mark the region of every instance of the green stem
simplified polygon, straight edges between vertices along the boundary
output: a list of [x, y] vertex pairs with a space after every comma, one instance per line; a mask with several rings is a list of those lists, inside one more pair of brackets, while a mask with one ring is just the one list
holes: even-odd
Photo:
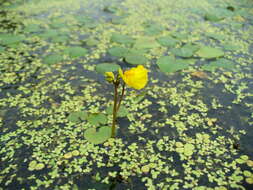
[[116, 125], [117, 109], [118, 93], [118, 88], [119, 84], [120, 83], [116, 82], [114, 84], [114, 99], [113, 114], [113, 121], [112, 126], [111, 137], [114, 138], [116, 133]]
[[121, 103], [122, 102], [125, 91], [125, 83], [123, 83], [122, 90], [119, 101], [117, 108], [117, 113], [119, 111]]

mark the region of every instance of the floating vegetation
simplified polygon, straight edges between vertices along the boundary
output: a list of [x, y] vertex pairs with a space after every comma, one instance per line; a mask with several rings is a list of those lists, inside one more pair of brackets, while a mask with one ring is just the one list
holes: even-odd
[[[182, 190], [187, 189], [200, 190], [253, 189], [253, 75], [252, 22], [253, 4], [251, 0], [230, 1], [216, 0], [180, 0], [176, 1], [168, 0], [73, 0], [29, 0], [0, 0], [0, 155], [0, 189], [8, 190], [23, 189], [79, 189], [152, 190], [157, 189]], [[117, 110], [117, 117], [112, 116], [115, 111], [112, 86], [117, 79], [122, 84], [117, 87], [120, 96], [124, 92], [124, 98]], [[148, 71], [148, 80], [137, 84], [136, 68], [145, 67]], [[115, 135], [112, 137], [112, 127], [115, 121]]]

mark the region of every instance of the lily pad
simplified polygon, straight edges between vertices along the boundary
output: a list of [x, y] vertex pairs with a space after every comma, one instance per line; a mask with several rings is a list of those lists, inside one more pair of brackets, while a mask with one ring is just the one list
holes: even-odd
[[112, 63], [100, 63], [102, 64], [98, 64], [95, 69], [98, 73], [104, 74], [106, 72], [112, 72], [117, 71], [121, 68], [120, 67], [118, 64]]
[[129, 50], [126, 48], [121, 47], [117, 46], [115, 47], [113, 47], [108, 50], [108, 53], [113, 56], [119, 57], [123, 57], [127, 54]]
[[0, 47], [0, 53], [4, 52], [5, 50], [5, 48], [1, 46]]
[[86, 55], [88, 52], [88, 50], [84, 48], [76, 46], [77, 47], [69, 47], [63, 51], [70, 56], [72, 58], [76, 58]]
[[197, 56], [208, 59], [220, 57], [224, 56], [224, 52], [219, 48], [215, 48], [206, 46], [204, 46], [200, 48], [196, 53]]
[[25, 36], [21, 35], [9, 34], [0, 34], [0, 44], [9, 46], [12, 45], [17, 44], [19, 43], [25, 39]]
[[157, 35], [161, 33], [164, 29], [164, 27], [158, 24], [157, 24], [153, 23], [155, 24], [149, 25], [145, 28], [145, 34], [148, 35]]
[[37, 32], [41, 30], [40, 25], [36, 24], [31, 24], [27, 25], [24, 29], [25, 32], [29, 33], [33, 32]]
[[160, 44], [154, 39], [156, 38], [148, 37], [142, 37], [138, 39], [137, 39], [134, 45], [134, 48], [137, 49], [150, 49], [160, 47]]
[[111, 40], [113, 42], [114, 42], [122, 44], [130, 44], [134, 43], [134, 39], [131, 37], [130, 36], [116, 33], [114, 33], [113, 35], [112, 33]]
[[159, 68], [162, 72], [169, 73], [175, 72], [185, 69], [189, 66], [189, 63], [181, 61], [182, 62], [176, 61], [176, 59], [174, 57], [170, 56], [163, 56], [158, 59], [157, 64]]
[[175, 47], [180, 41], [170, 36], [163, 36], [165, 37], [161, 37], [157, 39], [158, 43], [162, 45], [162, 46], [169, 47]]
[[63, 60], [63, 56], [60, 54], [52, 54], [50, 55], [49, 55], [45, 57], [44, 56], [43, 62], [49, 65], [55, 64], [62, 61]]
[[44, 39], [48, 39], [53, 38], [59, 35], [57, 31], [57, 30], [50, 29], [52, 30], [48, 30], [41, 34], [39, 36]]
[[88, 119], [87, 118], [88, 114], [84, 111], [76, 111], [78, 112], [73, 112], [66, 118], [70, 121], [76, 123], [81, 121], [82, 120]]
[[128, 63], [136, 65], [139, 64], [143, 65], [147, 63], [148, 59], [144, 56], [139, 54], [127, 54], [125, 57], [126, 62], [128, 62]]
[[214, 71], [219, 68], [222, 68], [232, 70], [235, 68], [235, 64], [232, 62], [226, 59], [222, 58], [222, 59], [217, 60], [203, 66], [202, 67], [203, 70], [210, 71]]
[[95, 128], [91, 128], [87, 129], [84, 133], [84, 137], [87, 138], [85, 139], [91, 143], [95, 144], [99, 144], [104, 142], [111, 137], [111, 127], [105, 126], [98, 128], [98, 132]]
[[172, 49], [171, 52], [177, 56], [184, 57], [189, 57], [193, 56], [193, 55], [199, 48], [199, 46], [191, 44], [187, 44], [183, 46], [184, 47]]
[[101, 113], [90, 113], [87, 118], [88, 122], [93, 125], [104, 124], [108, 123], [107, 122], [107, 118], [105, 114]]

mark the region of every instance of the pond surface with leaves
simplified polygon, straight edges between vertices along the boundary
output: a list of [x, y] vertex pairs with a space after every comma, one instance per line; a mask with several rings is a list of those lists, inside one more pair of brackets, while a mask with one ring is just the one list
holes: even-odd
[[[0, 190], [30, 189], [111, 190], [146, 190], [180, 190], [187, 189], [200, 190], [253, 189], [253, 37], [253, 2], [248, 0], [78, 0], [0, 0]], [[141, 64], [149, 69], [149, 83], [144, 89], [139, 91], [128, 88], [119, 114], [117, 138], [103, 141], [107, 138], [95, 133], [95, 140], [92, 136], [96, 127], [98, 133], [112, 124], [112, 102], [113, 96], [112, 85], [106, 82], [100, 73], [106, 70], [117, 71], [120, 66], [123, 70]], [[88, 141], [99, 142], [94, 144]]]

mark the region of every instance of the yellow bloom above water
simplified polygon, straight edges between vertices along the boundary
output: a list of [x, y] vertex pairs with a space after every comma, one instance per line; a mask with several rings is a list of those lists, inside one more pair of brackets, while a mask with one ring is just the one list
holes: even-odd
[[134, 88], [135, 89], [139, 90], [145, 87], [147, 83], [148, 79], [148, 70], [141, 65], [139, 65], [136, 67], [126, 71], [125, 70], [124, 74], [120, 68], [119, 73], [124, 82], [130, 87]]

